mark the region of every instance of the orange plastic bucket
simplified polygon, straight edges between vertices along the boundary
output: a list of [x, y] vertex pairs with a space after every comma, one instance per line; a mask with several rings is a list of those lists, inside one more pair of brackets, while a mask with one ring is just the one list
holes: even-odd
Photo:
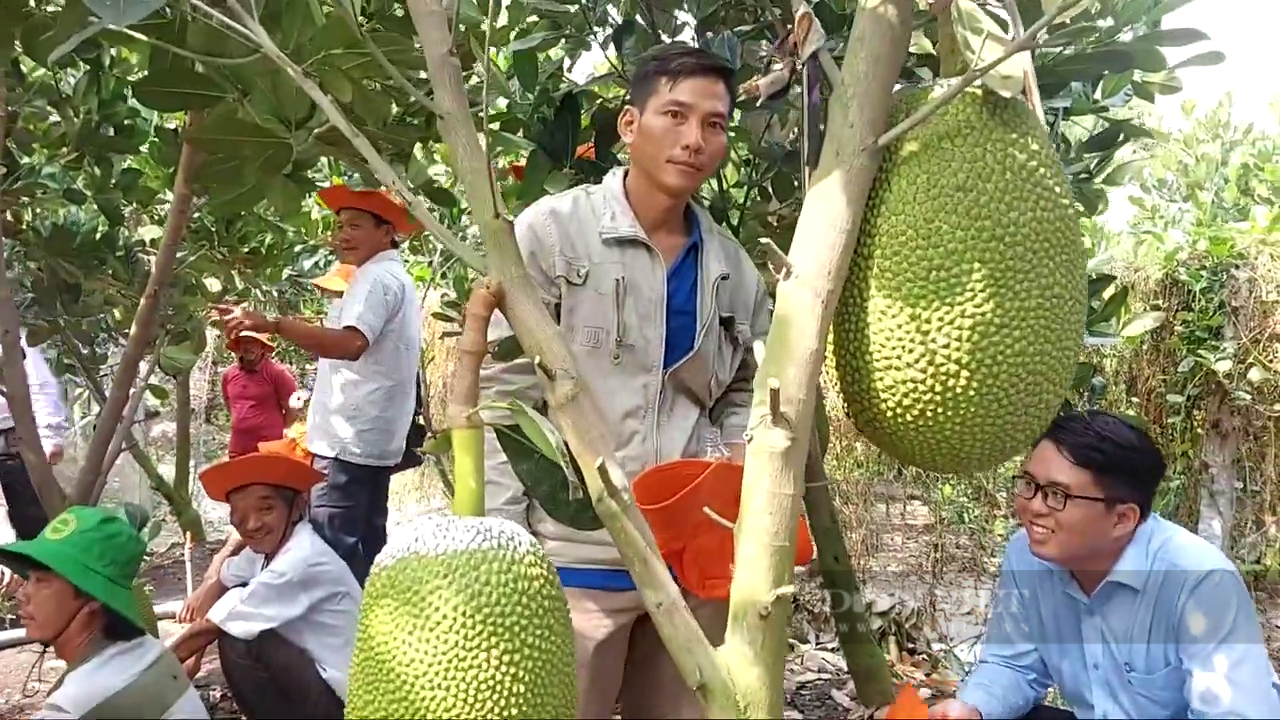
[[[699, 459], [680, 459], [656, 465], [641, 473], [634, 481], [632, 489], [638, 505], [651, 527], [664, 561], [671, 566], [682, 587], [698, 597], [706, 599], [728, 599], [734, 553], [733, 523], [737, 520], [740, 504], [744, 467], [737, 463]], [[795, 565], [805, 565], [813, 559], [814, 548], [805, 518], [801, 516], [797, 532]]]

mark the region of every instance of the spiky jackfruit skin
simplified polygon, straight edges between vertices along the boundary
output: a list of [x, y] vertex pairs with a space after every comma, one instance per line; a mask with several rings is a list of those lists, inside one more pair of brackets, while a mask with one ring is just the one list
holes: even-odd
[[[1049, 423], [1067, 393], [1085, 328], [1087, 254], [1066, 176], [1037, 118], [1024, 102], [971, 87], [887, 149], [868, 201], [857, 247], [833, 325], [830, 348], [845, 412], [868, 440], [900, 463], [943, 474], [986, 471], [1022, 452]], [[945, 84], [896, 92], [890, 126], [900, 121], [945, 88]]]
[[502, 720], [575, 717], [577, 697], [574, 637], [567, 604], [554, 567], [536, 539], [518, 525], [506, 519], [445, 515], [420, 517], [395, 534], [376, 559], [365, 588], [349, 678], [345, 718], [434, 718]]
[[144, 630], [153, 637], [159, 637], [158, 628], [158, 621], [155, 614], [150, 593], [142, 580], [136, 580], [131, 588], [136, 608]]

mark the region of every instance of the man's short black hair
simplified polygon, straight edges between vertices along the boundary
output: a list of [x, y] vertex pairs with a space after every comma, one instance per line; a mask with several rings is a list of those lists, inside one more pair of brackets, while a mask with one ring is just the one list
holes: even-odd
[[682, 43], [667, 43], [650, 48], [639, 59], [631, 77], [628, 103], [641, 110], [664, 80], [673, 84], [689, 78], [715, 78], [724, 84], [730, 100], [729, 113], [733, 111], [737, 95], [734, 70], [722, 57], [702, 48]]
[[1115, 414], [1100, 410], [1090, 409], [1059, 414], [1036, 442], [1049, 441], [1073, 464], [1090, 472], [1106, 497], [1120, 503], [1133, 503], [1139, 507], [1142, 520], [1150, 514], [1158, 487], [1166, 473], [1166, 463], [1160, 450], [1148, 432]]
[[[148, 634], [146, 630], [107, 605], [100, 603], [100, 608], [103, 617], [102, 636], [110, 642], [129, 642]], [[73, 586], [76, 595], [87, 600], [96, 601], [92, 596]], [[42, 567], [38, 569], [46, 569]]]

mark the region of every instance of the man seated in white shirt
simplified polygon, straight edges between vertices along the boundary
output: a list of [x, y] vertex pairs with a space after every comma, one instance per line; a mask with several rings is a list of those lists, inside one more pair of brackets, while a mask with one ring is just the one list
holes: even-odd
[[[29, 640], [40, 643], [68, 665], [33, 718], [176, 718], [208, 720], [209, 714], [175, 656], [145, 630], [132, 589], [147, 545], [136, 528], [114, 511], [97, 507], [73, 506], [54, 519], [35, 537], [0, 546], [0, 561], [27, 579], [17, 593], [18, 614]], [[44, 650], [35, 663], [44, 662]]]
[[191, 677], [198, 672], [204, 650], [216, 641], [221, 669], [237, 706], [246, 718], [342, 718], [347, 694], [348, 673], [363, 592], [345, 563], [314, 530], [307, 516], [308, 491], [325, 476], [305, 460], [278, 450], [280, 443], [262, 443], [259, 451], [215, 464], [201, 471], [199, 478], [209, 498], [230, 504], [231, 522], [246, 548], [223, 562], [216, 575], [207, 579], [188, 601], [188, 612], [197, 619], [169, 643]]

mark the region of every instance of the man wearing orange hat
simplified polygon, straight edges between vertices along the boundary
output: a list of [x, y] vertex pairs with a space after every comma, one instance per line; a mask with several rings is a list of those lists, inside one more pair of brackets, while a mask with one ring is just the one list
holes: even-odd
[[320, 190], [319, 200], [338, 216], [333, 245], [340, 261], [356, 268], [341, 300], [333, 303], [321, 326], [291, 318], [267, 318], [242, 306], [218, 305], [213, 310], [229, 332], [247, 330], [277, 334], [319, 357], [317, 377], [307, 416], [306, 441], [316, 467], [327, 477], [311, 491], [311, 517], [317, 531], [349, 566], [362, 586], [374, 558], [386, 542], [387, 502], [392, 471], [403, 456], [413, 411], [421, 339], [421, 314], [416, 289], [397, 252], [399, 238], [422, 229], [405, 207], [384, 192], [337, 185]]
[[[633, 68], [629, 98], [618, 119], [619, 138], [627, 145], [629, 165], [611, 170], [601, 183], [542, 197], [515, 219], [515, 232], [527, 269], [572, 350], [582, 379], [594, 387], [622, 471], [632, 480], [655, 529], [662, 528], [660, 547], [702, 628], [714, 644], [723, 640], [727, 614], [725, 597], [733, 535], [724, 526], [735, 518], [742, 474], [727, 463], [700, 462], [726, 445], [740, 463], [756, 371], [752, 343], [767, 336], [771, 312], [765, 283], [745, 250], [694, 201], [698, 189], [725, 160], [736, 92], [733, 68], [706, 49], [671, 43], [653, 49]], [[675, 667], [607, 531], [579, 531], [558, 523], [526, 494], [492, 429], [486, 429], [486, 505], [490, 513], [525, 525], [540, 540], [558, 569], [574, 624], [578, 658], [579, 718], [611, 717], [619, 705], [622, 718], [700, 718], [706, 712]], [[502, 363], [489, 357], [481, 373], [482, 402], [516, 399], [543, 406], [537, 373], [529, 357]], [[496, 313], [488, 331], [492, 343], [512, 333], [506, 319]], [[485, 410], [487, 422], [515, 424], [509, 413]], [[708, 502], [716, 507], [723, 523], [698, 511]], [[797, 559], [811, 557], [811, 548], [803, 547]]]
[[168, 643], [193, 678], [206, 648], [216, 642], [220, 666], [237, 705], [246, 718], [339, 718], [343, 715], [362, 592], [345, 563], [315, 531], [306, 517], [307, 493], [325, 477], [285, 442], [263, 443], [260, 451], [211, 465], [200, 472], [199, 479], [211, 500], [228, 503], [233, 525], [247, 547], [226, 561], [191, 597], [199, 599], [193, 622]]
[[270, 359], [275, 346], [268, 336], [258, 332], [240, 331], [228, 340], [226, 346], [236, 357], [236, 362], [224, 370], [221, 377], [222, 396], [231, 418], [231, 431], [227, 456], [234, 457], [255, 451], [259, 442], [278, 439], [283, 436], [284, 429], [295, 421], [296, 411], [290, 407], [290, 398], [297, 389], [296, 382], [290, 370]]

